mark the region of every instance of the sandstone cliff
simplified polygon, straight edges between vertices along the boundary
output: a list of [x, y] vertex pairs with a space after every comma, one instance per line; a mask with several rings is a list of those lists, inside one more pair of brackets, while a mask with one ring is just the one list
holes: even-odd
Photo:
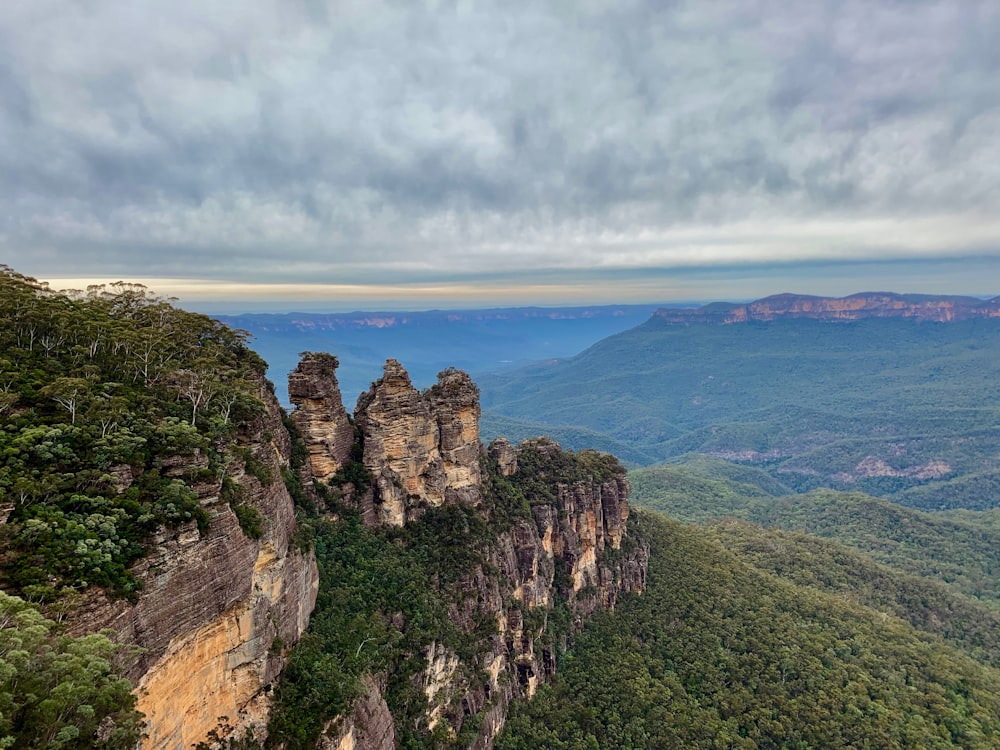
[[478, 421], [480, 414], [477, 389], [467, 374], [456, 370], [442, 371], [437, 383], [423, 395], [414, 388], [406, 371], [395, 359], [386, 362], [383, 376], [359, 400], [355, 413], [355, 420], [362, 434], [364, 464], [374, 479], [372, 501], [380, 523], [399, 525], [419, 517], [422, 509], [450, 502], [475, 505], [481, 501]]
[[985, 300], [961, 296], [909, 295], [881, 292], [864, 292], [841, 298], [835, 298], [790, 294], [780, 294], [745, 304], [713, 303], [696, 309], [662, 309], [654, 313], [654, 318], [673, 324], [705, 323], [718, 325], [795, 318], [842, 322], [874, 317], [900, 317], [925, 321], [948, 322], [973, 318], [1000, 318], [1000, 298]]
[[[138, 645], [143, 651], [126, 669], [148, 723], [142, 747], [149, 750], [188, 750], [218, 727], [227, 725], [241, 735], [249, 726], [259, 730], [266, 724], [270, 688], [283, 667], [287, 651], [305, 630], [317, 595], [318, 577], [314, 555], [297, 550], [291, 541], [295, 528], [294, 504], [280, 477], [288, 468], [291, 445], [274, 394], [260, 381], [260, 397], [266, 405], [262, 416], [242, 427], [227, 455], [235, 457], [221, 476], [208, 470], [204, 455], [181, 455], [164, 463], [163, 474], [186, 479], [197, 492], [210, 523], [201, 532], [194, 522], [161, 531], [147, 544], [148, 552], [133, 569], [143, 587], [136, 603], [110, 599], [93, 588], [70, 621], [70, 630], [78, 634], [110, 627], [121, 641]], [[257, 511], [262, 525], [259, 539], [246, 534], [224, 489], [239, 496], [239, 504]]]
[[[612, 457], [590, 452], [570, 455], [549, 439], [537, 439], [515, 447], [501, 438], [486, 449], [480, 444], [478, 391], [466, 374], [452, 369], [440, 374], [438, 383], [422, 394], [413, 387], [403, 366], [389, 359], [384, 374], [359, 401], [354, 416], [371, 487], [349, 482], [334, 485], [332, 496], [353, 505], [365, 523], [376, 529], [419, 528], [427, 514], [451, 508], [460, 514], [449, 518], [465, 523], [467, 537], [456, 542], [445, 525], [439, 543], [465, 545], [462, 567], [436, 572], [450, 623], [459, 630], [462, 648], [445, 637], [428, 639], [407, 659], [419, 658], [422, 666], [405, 682], [424, 695], [425, 704], [418, 714], [386, 701], [385, 683], [393, 672], [368, 677], [352, 709], [329, 722], [321, 747], [364, 750], [395, 748], [401, 742], [396, 726], [402, 720], [421, 731], [460, 739], [471, 748], [489, 748], [502, 728], [511, 699], [530, 695], [556, 670], [557, 654], [588, 615], [601, 608], [613, 608], [621, 593], [644, 590], [647, 550], [627, 534], [629, 486], [623, 468]], [[319, 444], [307, 431], [323, 420], [302, 421], [305, 442]], [[404, 618], [387, 610], [384, 616], [405, 629]], [[448, 516], [436, 515], [436, 523], [448, 523]]]
[[309, 454], [309, 466], [312, 477], [324, 481], [329, 479], [348, 462], [354, 439], [354, 431], [342, 402], [335, 372], [338, 366], [337, 358], [327, 354], [306, 353], [295, 370], [289, 376], [289, 395], [291, 403], [297, 407], [291, 416], [294, 423], [304, 438]]

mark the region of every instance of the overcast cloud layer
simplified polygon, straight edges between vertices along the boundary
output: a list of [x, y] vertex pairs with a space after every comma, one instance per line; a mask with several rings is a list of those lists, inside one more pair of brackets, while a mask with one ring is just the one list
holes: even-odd
[[477, 279], [598, 279], [601, 272], [639, 272], [770, 263], [975, 259], [1000, 270], [1000, 7], [996, 0], [792, 2], [757, 0], [679, 2], [443, 3], [204, 0], [8, 0], [0, 12], [0, 260], [38, 277], [129, 277], [324, 284], [471, 284]]

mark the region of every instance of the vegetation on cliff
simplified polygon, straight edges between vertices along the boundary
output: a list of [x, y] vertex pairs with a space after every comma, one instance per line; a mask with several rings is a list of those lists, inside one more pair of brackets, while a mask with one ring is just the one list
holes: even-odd
[[[506, 477], [492, 456], [481, 454], [482, 506], [447, 505], [425, 508], [418, 518], [400, 526], [364, 526], [356, 507], [340, 500], [372, 486], [366, 470], [357, 460], [348, 463], [330, 483], [315, 484], [325, 514], [316, 509], [301, 525], [310, 528], [320, 570], [320, 594], [307, 632], [295, 648], [276, 690], [277, 702], [268, 731], [267, 745], [295, 750], [313, 748], [328, 724], [339, 716], [343, 720], [365, 687], [364, 677], [374, 675], [383, 685], [381, 693], [393, 718], [399, 748], [466, 748], [478, 737], [484, 715], [492, 707], [491, 680], [485, 670], [498, 636], [498, 617], [517, 619], [525, 637], [555, 655], [564, 646], [574, 624], [569, 602], [573, 583], [557, 564], [548, 573], [554, 585], [550, 607], [532, 608], [512, 596], [495, 607], [486, 589], [512, 592], [515, 582], [503, 580], [491, 559], [494, 546], [518, 524], [534, 529], [533, 506], [556, 503], [558, 487], [624, 477], [624, 470], [613, 457], [590, 452], [565, 453], [552, 441], [541, 440], [518, 449], [518, 471]], [[449, 690], [458, 691], [450, 706], [431, 723], [431, 705], [421, 681], [432, 649], [457, 657], [457, 672], [449, 678]], [[303, 449], [292, 453], [304, 462]]]
[[710, 533], [648, 513], [639, 513], [639, 524], [651, 547], [648, 587], [642, 596], [625, 598], [615, 613], [595, 616], [563, 661], [556, 684], [542, 688], [533, 700], [516, 706], [497, 745], [498, 750], [518, 750], [538, 747], [583, 750], [605, 747], [776, 748], [804, 747], [989, 748], [1000, 742], [1000, 673], [901, 621], [831, 593], [779, 579], [724, 550]]
[[[463, 633], [448, 619], [449, 590], [433, 573], [441, 565], [453, 573], [464, 570], [482, 539], [473, 534], [458, 538], [478, 521], [464, 509], [451, 507], [432, 510], [405, 530], [376, 530], [363, 526], [356, 515], [348, 512], [338, 521], [318, 519], [314, 527], [315, 548], [320, 570], [320, 593], [307, 632], [294, 649], [277, 689], [277, 704], [269, 728], [268, 746], [285, 746], [291, 750], [313, 748], [327, 723], [347, 711], [362, 689], [362, 677], [367, 674], [387, 674], [386, 700], [396, 721], [397, 733], [410, 748], [436, 746], [427, 725], [427, 696], [414, 685], [414, 677], [425, 667], [424, 650], [435, 642], [470, 660], [475, 652], [475, 636], [489, 636], [489, 623], [482, 621], [483, 633]], [[471, 723], [464, 733], [454, 747], [467, 746], [476, 731]], [[435, 539], [435, 531], [446, 531], [445, 539]]]
[[[138, 285], [120, 283], [63, 294], [3, 266], [0, 276], [0, 486], [5, 502], [6, 523], [0, 534], [0, 571], [3, 587], [43, 603], [95, 584], [120, 595], [134, 596], [137, 584], [127, 566], [143, 553], [144, 541], [156, 528], [196, 520], [201, 526], [208, 522], [193, 489], [198, 482], [215, 482], [237, 508], [241, 501], [226, 472], [238, 456], [225, 440], [263, 408], [258, 395], [264, 363], [245, 345], [244, 336], [207, 317], [183, 311]], [[240, 517], [251, 535], [259, 519], [247, 508]]]
[[206, 317], [181, 310], [139, 285], [120, 283], [59, 293], [4, 266], [0, 268], [0, 588], [21, 598], [4, 595], [0, 680], [0, 747], [134, 747], [143, 727], [129, 683], [118, 675], [136, 658], [98, 633], [71, 638], [64, 629], [85, 589], [99, 587], [111, 596], [138, 601], [140, 583], [131, 570], [156, 532], [186, 524], [203, 532], [211, 521], [199, 498], [216, 496], [230, 504], [245, 534], [260, 537], [263, 520], [259, 511], [245, 502], [238, 475], [249, 474], [266, 484], [276, 479], [242, 444], [246, 425], [263, 415], [263, 363], [245, 344], [244, 335]]
[[133, 750], [141, 734], [143, 716], [136, 711], [130, 684], [116, 675], [113, 663], [124, 649], [100, 633], [77, 638], [61, 635], [58, 624], [44, 617], [32, 605], [0, 591], [0, 748], [49, 748], [53, 750], [76, 750], [98, 746], [114, 750]]

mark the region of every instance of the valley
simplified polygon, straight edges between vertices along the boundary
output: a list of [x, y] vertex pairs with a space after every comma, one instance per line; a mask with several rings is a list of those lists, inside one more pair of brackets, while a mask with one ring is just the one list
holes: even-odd
[[744, 310], [728, 323], [734, 306], [712, 305], [693, 311], [662, 311], [642, 325], [598, 342], [573, 358], [534, 365], [511, 373], [482, 378], [485, 435], [546, 431], [576, 449], [593, 436], [633, 465], [648, 465], [692, 452], [764, 469], [772, 478], [798, 492], [822, 487], [870, 493], [925, 510], [996, 507], [1000, 502], [996, 457], [1000, 454], [1000, 379], [1000, 320], [995, 315], [997, 303], [966, 299], [920, 297], [910, 308], [903, 295], [888, 296], [893, 303], [858, 311], [802, 317], [798, 307], [823, 303], [823, 299], [788, 295], [747, 306], [767, 308], [768, 315], [748, 318]]
[[[389, 357], [351, 411], [344, 402], [337, 355], [304, 351], [288, 376], [291, 412], [285, 412], [245, 334], [178, 308], [139, 285], [120, 284], [64, 295], [8, 269], [2, 277], [3, 383], [0, 477], [4, 514], [0, 529], [0, 740], [13, 747], [263, 750], [498, 748], [816, 747], [989, 748], [1000, 747], [1000, 511], [989, 480], [995, 470], [994, 321], [982, 317], [948, 322], [887, 318], [680, 325], [654, 318], [572, 357], [476, 380], [447, 366], [422, 390], [401, 361]], [[533, 409], [532, 420], [574, 414], [571, 425], [493, 416], [493, 424], [538, 428], [537, 435], [490, 436], [483, 402], [498, 410]]]

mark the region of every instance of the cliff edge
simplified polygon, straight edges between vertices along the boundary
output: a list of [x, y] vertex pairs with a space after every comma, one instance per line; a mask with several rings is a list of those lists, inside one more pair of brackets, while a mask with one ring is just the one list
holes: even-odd
[[[69, 621], [70, 632], [79, 634], [106, 629], [114, 630], [117, 640], [143, 649], [123, 672], [134, 683], [138, 709], [146, 715], [146, 733], [141, 746], [145, 750], [187, 750], [215, 731], [222, 736], [242, 736], [249, 729], [261, 734], [269, 716], [271, 686], [283, 668], [290, 648], [306, 629], [317, 596], [318, 576], [314, 555], [295, 546], [293, 539], [296, 527], [294, 504], [281, 476], [289, 470], [291, 444], [275, 396], [261, 378], [259, 396], [266, 408], [256, 419], [243, 425], [225, 452], [233, 458], [222, 477], [202, 471], [209, 461], [202, 454], [180, 455], [161, 468], [165, 475], [188, 480], [207, 515], [207, 527], [200, 529], [194, 520], [173, 528], [161, 528], [147, 545], [147, 554], [132, 567], [142, 591], [135, 602], [109, 598], [102, 589], [90, 589]], [[252, 508], [261, 528], [248, 534], [236, 509]], [[230, 501], [233, 494], [239, 497], [238, 507]]]
[[[352, 419], [356, 428], [355, 460], [317, 487], [327, 501], [324, 515], [342, 527], [356, 517], [368, 530], [366, 540], [385, 539], [414, 551], [413, 560], [433, 559], [426, 580], [440, 609], [432, 611], [446, 619], [434, 634], [415, 635], [405, 603], [387, 599], [368, 617], [385, 623], [406, 646], [383, 647], [374, 635], [370, 648], [393, 654], [360, 680], [361, 690], [353, 702], [327, 718], [316, 741], [323, 748], [382, 750], [403, 746], [415, 735], [434, 736], [461, 747], [490, 748], [504, 724], [509, 703], [517, 697], [528, 697], [557, 670], [557, 656], [590, 614], [613, 607], [621, 594], [644, 590], [648, 549], [629, 534], [628, 480], [616, 458], [594, 452], [568, 453], [545, 437], [514, 446], [502, 438], [485, 448], [480, 442], [478, 390], [466, 373], [451, 369], [440, 373], [437, 383], [422, 393], [415, 389], [400, 362], [388, 360], [383, 374], [359, 400]], [[329, 445], [326, 415], [293, 415], [313, 465], [326, 465], [334, 457], [317, 453], [317, 446]], [[301, 384], [301, 365], [295, 388], [332, 394], [334, 381], [327, 372], [324, 383]], [[319, 409], [314, 400], [299, 409]], [[360, 641], [355, 656], [369, 645]], [[339, 415], [336, 403], [326, 405]]]

